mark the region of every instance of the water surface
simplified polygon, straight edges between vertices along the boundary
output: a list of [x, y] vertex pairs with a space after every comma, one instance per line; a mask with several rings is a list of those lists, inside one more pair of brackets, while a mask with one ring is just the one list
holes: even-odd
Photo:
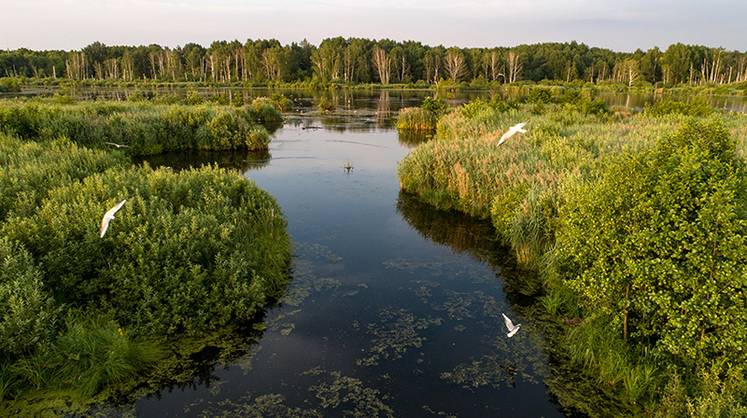
[[[236, 358], [209, 360], [207, 369], [188, 383], [167, 387], [135, 403], [135, 412], [141, 417], [193, 416], [399, 416], [407, 417], [564, 416], [564, 412], [543, 384], [550, 371], [541, 331], [517, 310], [503, 278], [499, 247], [491, 240], [491, 226], [459, 215], [437, 211], [400, 192], [395, 168], [413, 144], [400, 142], [389, 117], [401, 107], [418, 103], [419, 97], [389, 97], [385, 107], [378, 96], [358, 101], [354, 107], [326, 115], [313, 111], [313, 100], [298, 100], [299, 108], [277, 132], [267, 154], [182, 154], [149, 159], [151, 164], [181, 167], [211, 162], [238, 169], [277, 199], [285, 214], [293, 244], [292, 279], [279, 305], [267, 310], [262, 335]], [[501, 312], [524, 325], [514, 338], [507, 338]]]

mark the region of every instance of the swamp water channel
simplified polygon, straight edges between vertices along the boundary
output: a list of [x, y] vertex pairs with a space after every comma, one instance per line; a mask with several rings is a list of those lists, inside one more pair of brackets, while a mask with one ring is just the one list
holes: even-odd
[[[166, 165], [177, 169], [209, 163], [239, 170], [275, 197], [283, 209], [293, 243], [292, 275], [283, 299], [267, 310], [258, 332], [239, 339], [235, 350], [208, 346], [196, 355], [199, 366], [186, 382], [165, 386], [132, 404], [103, 407], [102, 415], [134, 414], [141, 417], [226, 416], [484, 417], [493, 416], [553, 417], [579, 414], [563, 408], [546, 385], [554, 373], [542, 327], [536, 324], [526, 307], [534, 302], [518, 293], [522, 280], [493, 238], [492, 226], [462, 215], [438, 211], [399, 191], [396, 166], [418, 140], [399, 137], [392, 124], [399, 108], [419, 105], [427, 92], [381, 92], [337, 97], [337, 111], [319, 113], [315, 98], [296, 96], [284, 126], [275, 133], [268, 153], [211, 153], [169, 154], [147, 158], [152, 166]], [[500, 313], [522, 324], [521, 330], [509, 340]]]

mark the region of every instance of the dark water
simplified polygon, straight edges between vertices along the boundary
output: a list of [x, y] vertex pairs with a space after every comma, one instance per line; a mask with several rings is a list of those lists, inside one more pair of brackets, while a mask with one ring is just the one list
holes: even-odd
[[[320, 117], [307, 102], [287, 118], [287, 124], [275, 134], [268, 154], [193, 154], [150, 159], [151, 164], [178, 167], [213, 162], [238, 169], [277, 198], [286, 216], [294, 245], [292, 281], [279, 305], [267, 311], [265, 329], [256, 343], [247, 343], [241, 355], [228, 359], [208, 351], [207, 369], [190, 381], [163, 389], [136, 402], [134, 412], [141, 417], [222, 416], [396, 416], [409, 417], [564, 416], [564, 412], [543, 383], [550, 372], [541, 331], [519, 312], [502, 274], [500, 251], [492, 240], [490, 226], [459, 215], [437, 211], [400, 192], [395, 168], [413, 143], [400, 143], [387, 115], [401, 107], [414, 104], [419, 98], [390, 97], [388, 106], [382, 108], [379, 97], [357, 102], [355, 108]], [[507, 339], [501, 312], [523, 325], [516, 336]]]

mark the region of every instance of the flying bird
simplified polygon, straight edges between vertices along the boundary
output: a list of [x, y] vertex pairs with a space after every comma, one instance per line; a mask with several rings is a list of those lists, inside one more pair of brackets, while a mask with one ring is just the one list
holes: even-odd
[[103, 238], [109, 226], [110, 221], [115, 218], [115, 213], [119, 211], [127, 200], [123, 200], [107, 211], [104, 215], [101, 221], [100, 232], [100, 238]]
[[500, 145], [517, 133], [524, 133], [528, 132], [524, 129], [523, 129], [527, 122], [523, 122], [515, 125], [509, 128], [508, 131], [503, 134], [498, 143], [498, 145]]
[[130, 147], [128, 145], [124, 145], [111, 142], [105, 142], [106, 144], [111, 145], [117, 148], [126, 148]]
[[504, 319], [505, 324], [508, 330], [507, 336], [510, 338], [515, 335], [518, 331], [521, 325], [522, 324], [514, 325], [513, 323], [506, 315], [502, 313], [502, 315]]

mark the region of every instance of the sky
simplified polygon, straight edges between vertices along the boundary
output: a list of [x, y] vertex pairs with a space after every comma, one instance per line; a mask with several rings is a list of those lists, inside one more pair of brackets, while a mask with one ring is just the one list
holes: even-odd
[[657, 46], [664, 48], [674, 42], [692, 43], [743, 51], [747, 49], [747, 0], [446, 0], [372, 0], [368, 1], [334, 0], [0, 0], [0, 49], [79, 49], [95, 41], [101, 41], [108, 45], [134, 45], [155, 43], [173, 47], [193, 41], [207, 46], [214, 40], [274, 38], [284, 43], [299, 42], [305, 39], [317, 45], [323, 38], [337, 36], [420, 41], [424, 44], [467, 47], [511, 46], [524, 43], [576, 41], [620, 51], [629, 51]]

